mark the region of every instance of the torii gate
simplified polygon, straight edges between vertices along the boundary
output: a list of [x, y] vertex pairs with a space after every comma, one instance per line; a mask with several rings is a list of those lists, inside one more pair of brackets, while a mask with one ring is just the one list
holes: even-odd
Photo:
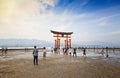
[[55, 37], [56, 37], [55, 42], [55, 48], [60, 48], [60, 38], [66, 38], [65, 43], [65, 48], [70, 48], [71, 46], [71, 34], [73, 34], [73, 32], [60, 32], [51, 30], [51, 33], [55, 34], [52, 36]]

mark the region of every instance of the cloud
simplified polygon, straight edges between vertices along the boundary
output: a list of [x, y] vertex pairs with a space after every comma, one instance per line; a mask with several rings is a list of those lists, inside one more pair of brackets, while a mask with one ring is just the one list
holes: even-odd
[[81, 18], [81, 19], [87, 16], [85, 15], [87, 14], [73, 15], [67, 13], [57, 14], [52, 11], [48, 11], [50, 12], [46, 12], [35, 15], [29, 14], [28, 16], [25, 12], [23, 16], [17, 16], [5, 24], [2, 25], [0, 33], [2, 39], [3, 38], [31, 38], [40, 39], [44, 40], [49, 38], [49, 40], [50, 40], [54, 39], [52, 38], [52, 34], [50, 32], [51, 28], [52, 30], [65, 31], [74, 31], [72, 30], [73, 28], [74, 22]]
[[36, 12], [43, 12], [47, 10], [45, 9], [49, 6], [54, 7], [57, 1], [58, 0], [0, 0], [0, 22], [6, 22], [10, 20], [14, 17], [17, 16], [21, 16], [25, 14], [32, 14]]
[[[52, 33], [50, 33], [50, 30], [63, 31], [71, 31], [75, 33], [72, 35], [72, 39], [74, 40], [89, 41], [106, 40], [109, 38], [112, 42], [112, 36], [116, 34], [111, 35], [111, 33], [107, 39], [105, 33], [112, 32], [116, 31], [111, 29], [115, 27], [111, 25], [115, 25], [115, 22], [119, 20], [112, 20], [113, 22], [110, 20], [117, 17], [119, 18], [120, 14], [117, 12], [112, 13], [114, 14], [110, 14], [108, 13], [112, 11], [111, 10], [109, 11], [105, 14], [106, 10], [97, 12], [89, 13], [75, 14], [69, 13], [69, 10], [66, 10], [58, 14], [56, 13], [52, 10], [48, 10], [47, 7], [51, 7], [54, 8], [57, 3], [58, 0], [10, 0], [0, 0], [1, 1], [0, 4], [0, 34], [1, 38], [28, 38], [32, 39], [49, 40], [53, 40]], [[86, 3], [84, 3], [84, 5], [87, 4], [87, 1], [89, 0], [86, 0]], [[7, 9], [4, 9], [5, 5]], [[119, 28], [116, 27], [118, 30]], [[9, 8], [8, 6], [9, 4]], [[109, 15], [106, 15], [107, 14]]]
[[115, 21], [113, 20], [115, 17], [119, 17], [120, 15], [120, 14], [115, 14], [111, 15], [105, 16], [98, 18], [100, 19], [95, 20], [95, 23], [99, 25], [97, 26], [109, 26], [111, 21], [109, 20], [111, 20]]
[[[51, 12], [48, 13], [47, 9], [45, 9], [49, 6], [50, 7], [54, 7], [56, 4], [57, 0], [0, 0], [0, 34], [1, 38], [33, 38], [40, 39], [42, 33], [42, 36], [44, 32], [45, 36], [44, 40], [47, 36], [48, 38], [48, 33], [49, 31], [47, 30], [50, 30], [48, 25], [49, 25], [51, 21], [48, 20], [49, 16], [51, 19], [52, 17], [53, 16]], [[42, 14], [39, 13], [42, 12]]]
[[87, 3], [91, 0], [83, 0], [83, 2], [79, 5], [81, 6], [85, 6], [87, 4], [89, 4]]

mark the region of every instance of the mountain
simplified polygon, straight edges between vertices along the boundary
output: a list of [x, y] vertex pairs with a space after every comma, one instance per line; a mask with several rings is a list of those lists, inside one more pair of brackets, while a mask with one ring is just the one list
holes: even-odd
[[42, 40], [30, 39], [0, 39], [0, 47], [33, 47], [35, 45], [41, 47], [45, 46], [48, 47], [52, 46], [52, 43], [47, 41]]
[[[73, 42], [74, 47], [75, 46], [79, 46], [92, 47], [107, 47], [105, 46], [110, 47], [120, 47], [120, 44], [118, 43], [107, 42], [95, 41], [76, 41], [78, 42]], [[78, 45], [78, 43], [79, 43], [79, 44]]]

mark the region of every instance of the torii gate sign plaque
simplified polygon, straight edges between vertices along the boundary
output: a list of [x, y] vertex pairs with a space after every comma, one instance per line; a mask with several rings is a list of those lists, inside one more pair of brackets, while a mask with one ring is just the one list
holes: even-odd
[[55, 37], [56, 37], [55, 42], [55, 48], [60, 48], [60, 38], [66, 38], [65, 43], [65, 48], [70, 48], [71, 46], [71, 41], [70, 37], [71, 39], [71, 34], [73, 34], [73, 32], [60, 32], [51, 30], [51, 33], [55, 34], [52, 36]]

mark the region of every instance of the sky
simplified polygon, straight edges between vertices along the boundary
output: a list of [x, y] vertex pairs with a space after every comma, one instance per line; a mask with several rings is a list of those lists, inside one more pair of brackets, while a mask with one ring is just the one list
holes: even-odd
[[54, 40], [53, 35], [50, 31], [51, 30], [59, 31], [64, 32], [73, 32], [72, 37], [72, 41], [97, 41], [106, 42], [119, 43], [120, 41], [120, 0], [0, 0], [0, 38], [3, 39], [13, 38], [22, 39], [36, 39], [41, 40], [52, 41]]

